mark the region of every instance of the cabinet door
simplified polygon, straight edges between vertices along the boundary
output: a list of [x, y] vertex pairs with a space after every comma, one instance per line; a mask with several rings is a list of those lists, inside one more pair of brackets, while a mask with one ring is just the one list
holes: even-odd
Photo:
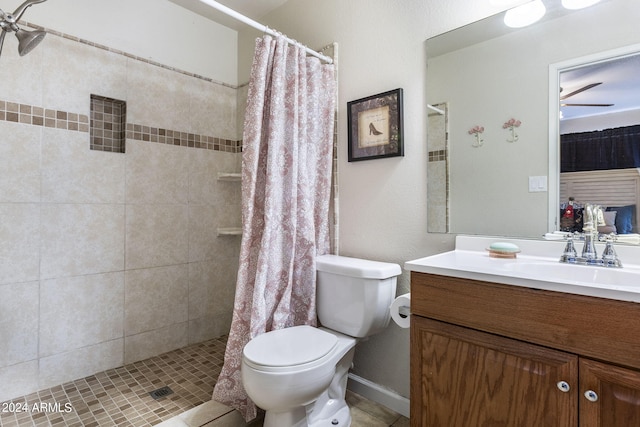
[[580, 427], [621, 427], [640, 426], [640, 372], [582, 358], [580, 362]]
[[[411, 348], [411, 427], [469, 427], [484, 426], [507, 427], [532, 427], [551, 426], [576, 427], [578, 411], [578, 358], [574, 355], [412, 315]], [[558, 384], [565, 381], [570, 389], [561, 390]]]

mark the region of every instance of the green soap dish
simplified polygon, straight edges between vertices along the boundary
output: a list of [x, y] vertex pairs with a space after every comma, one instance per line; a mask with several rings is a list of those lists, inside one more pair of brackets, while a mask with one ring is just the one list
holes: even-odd
[[496, 242], [491, 244], [487, 250], [490, 256], [496, 258], [504, 258], [511, 259], [516, 258], [517, 254], [520, 250], [518, 246], [512, 243], [506, 242]]

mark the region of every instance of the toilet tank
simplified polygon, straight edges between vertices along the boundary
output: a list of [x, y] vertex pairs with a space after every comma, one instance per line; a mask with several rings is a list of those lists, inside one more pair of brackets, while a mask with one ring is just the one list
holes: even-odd
[[373, 261], [334, 255], [323, 255], [316, 258], [317, 279], [316, 292], [316, 307], [319, 320], [322, 326], [357, 338], [373, 335], [387, 326], [390, 319], [390, 305], [395, 297], [397, 276], [401, 274], [401, 269], [399, 265], [391, 263]]

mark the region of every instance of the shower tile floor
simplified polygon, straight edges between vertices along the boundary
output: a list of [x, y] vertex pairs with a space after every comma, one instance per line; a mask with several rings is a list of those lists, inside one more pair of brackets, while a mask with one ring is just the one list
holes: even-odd
[[[237, 427], [246, 425], [238, 413], [210, 399], [214, 385], [223, 363], [226, 337], [216, 339], [193, 345], [151, 358], [106, 371], [5, 402], [0, 405], [0, 427], [42, 426], [62, 426], [85, 427], [105, 426], [214, 427]], [[348, 392], [347, 398], [352, 414], [352, 427], [409, 427], [408, 419], [380, 405], [374, 403], [354, 393]], [[156, 400], [148, 394], [167, 385], [173, 392]], [[257, 427], [262, 426], [261, 420], [256, 420], [248, 426]]]

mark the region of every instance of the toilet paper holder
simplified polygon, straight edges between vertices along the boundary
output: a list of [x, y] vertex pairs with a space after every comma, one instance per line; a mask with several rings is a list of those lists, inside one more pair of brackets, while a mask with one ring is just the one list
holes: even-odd
[[398, 308], [398, 313], [400, 317], [405, 318], [409, 317], [410, 313], [410, 307], [408, 306], [403, 305]]
[[390, 307], [391, 314], [391, 318], [399, 327], [404, 328], [409, 328], [411, 323], [410, 318], [410, 308], [411, 302], [410, 297], [410, 293], [406, 293], [395, 298]]

